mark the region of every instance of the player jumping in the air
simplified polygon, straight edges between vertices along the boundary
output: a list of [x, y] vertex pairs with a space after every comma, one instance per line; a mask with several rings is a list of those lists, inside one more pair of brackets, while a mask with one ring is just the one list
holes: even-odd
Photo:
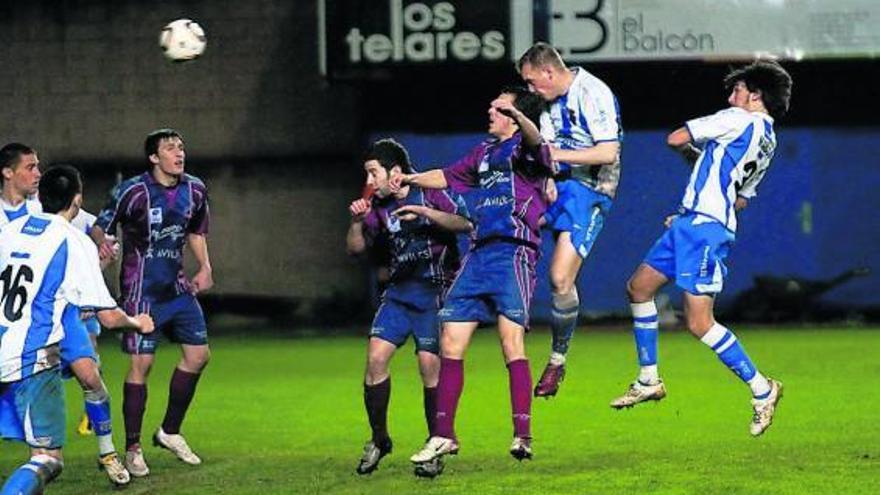
[[653, 295], [671, 279], [684, 291], [684, 307], [688, 329], [715, 352], [723, 363], [751, 388], [754, 413], [750, 428], [751, 435], [760, 435], [771, 425], [776, 407], [782, 396], [782, 383], [761, 375], [732, 331], [715, 321], [713, 313], [714, 296], [721, 292], [727, 271], [724, 261], [735, 239], [737, 215], [756, 194], [757, 187], [767, 171], [776, 148], [774, 119], [783, 116], [789, 107], [792, 83], [791, 77], [779, 64], [769, 61], [758, 61], [730, 73], [725, 79], [730, 107], [708, 116], [691, 120], [668, 136], [667, 143], [682, 153], [694, 166], [677, 215], [668, 219], [668, 229], [655, 243], [628, 282], [627, 286], [634, 322], [634, 333], [640, 373], [625, 394], [611, 402], [611, 407], [620, 409], [650, 400], [661, 400], [667, 393], [657, 369], [658, 317]]

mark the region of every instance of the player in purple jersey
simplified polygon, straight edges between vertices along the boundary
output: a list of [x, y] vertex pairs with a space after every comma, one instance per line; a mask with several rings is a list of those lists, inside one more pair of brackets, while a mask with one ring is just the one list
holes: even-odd
[[[122, 232], [121, 300], [123, 308], [130, 314], [145, 311], [152, 315], [158, 328], [173, 342], [181, 344], [182, 356], [171, 377], [168, 404], [162, 424], [153, 436], [153, 444], [172, 451], [182, 461], [191, 465], [201, 464], [201, 460], [191, 449], [180, 432], [181, 425], [194, 394], [201, 374], [210, 357], [205, 319], [195, 295], [212, 287], [213, 281], [206, 237], [208, 231], [209, 215], [206, 187], [201, 180], [184, 172], [186, 152], [182, 136], [173, 129], [160, 129], [148, 134], [143, 149], [152, 169], [122, 182], [114, 191], [110, 200], [98, 217], [91, 234], [100, 247], [102, 257], [112, 256], [112, 246], [105, 241], [105, 234], [114, 234], [118, 227]], [[140, 443], [141, 429], [147, 396], [147, 378], [151, 369], [159, 337], [157, 332], [149, 336], [127, 336], [123, 341], [123, 351], [131, 355], [130, 367], [125, 380], [123, 408], [126, 432], [126, 466], [133, 476], [142, 477], [150, 474]], [[189, 246], [200, 268], [190, 281], [183, 271], [183, 247]]]
[[[425, 415], [430, 437], [435, 412], [437, 380], [440, 366], [439, 349], [439, 322], [437, 316], [445, 291], [458, 267], [459, 261], [455, 232], [470, 232], [473, 227], [465, 216], [463, 202], [454, 200], [446, 191], [426, 190], [413, 186], [405, 186], [392, 193], [389, 188], [389, 179], [412, 170], [408, 154], [403, 146], [391, 139], [382, 139], [373, 144], [364, 156], [367, 191], [373, 191], [372, 198], [361, 198], [352, 202], [349, 208], [352, 218], [346, 241], [348, 254], [361, 254], [380, 235], [387, 235], [390, 246], [390, 279], [371, 327], [364, 384], [364, 402], [372, 433], [357, 467], [358, 474], [369, 474], [377, 468], [380, 460], [393, 449], [386, 421], [391, 385], [388, 365], [395, 351], [413, 335], [423, 386]], [[441, 469], [438, 462], [434, 467], [435, 471]]]
[[531, 458], [531, 376], [524, 344], [524, 334], [529, 325], [529, 310], [535, 282], [535, 272], [541, 238], [539, 222], [547, 207], [545, 196], [546, 181], [556, 170], [549, 151], [532, 119], [540, 113], [542, 102], [523, 88], [505, 88], [488, 109], [490, 138], [476, 147], [464, 157], [446, 168], [392, 179], [393, 186], [409, 184], [429, 188], [451, 188], [455, 191], [472, 190], [475, 228], [471, 250], [465, 258], [440, 312], [443, 329], [441, 337], [441, 361], [436, 422], [432, 436], [421, 451], [411, 457], [418, 475], [421, 466], [445, 455], [458, 453], [459, 445], [454, 428], [455, 414], [463, 388], [463, 357], [472, 335], [479, 323], [497, 322], [503, 354], [508, 369], [514, 431], [510, 454], [519, 460]]
[[[64, 378], [75, 376], [82, 389], [85, 401], [85, 424], [98, 425], [95, 430], [98, 446], [98, 462], [112, 483], [125, 486], [130, 480], [129, 474], [119, 459], [112, 437], [110, 397], [101, 376], [96, 346], [90, 339], [89, 334], [83, 324], [82, 328], [68, 328], [60, 344]], [[0, 227], [28, 214], [43, 212], [43, 206], [36, 199], [41, 176], [38, 154], [32, 147], [19, 143], [9, 143], [0, 150], [0, 169], [2, 173], [2, 193], [0, 197]], [[82, 210], [77, 207], [77, 215], [72, 223], [76, 223], [75, 219], [84, 217]]]
[[547, 226], [554, 234], [556, 242], [550, 263], [550, 279], [552, 302], [551, 322], [552, 344], [550, 357], [534, 392], [536, 396], [549, 398], [555, 395], [565, 374], [566, 357], [577, 322], [580, 303], [576, 285], [578, 274], [601, 232], [615, 196], [620, 174], [620, 147], [622, 135], [618, 105], [614, 94], [604, 82], [580, 67], [568, 68], [557, 51], [547, 43], [539, 42], [526, 51], [517, 63], [518, 71], [531, 90], [548, 102], [549, 107], [541, 116], [540, 129], [545, 138], [552, 142], [552, 154], [564, 173], [557, 179], [558, 199], [545, 215]]
[[792, 78], [777, 62], [757, 61], [747, 66], [734, 70], [725, 79], [730, 107], [711, 115], [691, 120], [668, 136], [667, 144], [680, 152], [695, 165], [679, 209], [681, 214], [667, 219], [667, 230], [654, 244], [626, 284], [633, 316], [635, 342], [640, 369], [638, 376], [624, 395], [613, 400], [610, 405], [617, 409], [631, 407], [646, 401], [657, 401], [666, 397], [666, 389], [658, 371], [658, 318], [653, 295], [671, 280], [684, 291], [684, 311], [689, 331], [715, 352], [721, 361], [751, 389], [753, 414], [749, 432], [754, 436], [761, 435], [770, 427], [783, 390], [781, 383], [764, 375], [758, 370], [733, 332], [714, 319], [714, 299], [721, 292], [727, 271], [724, 261], [735, 239], [737, 215], [757, 193], [757, 187], [768, 169], [776, 148], [776, 135], [772, 124], [788, 110], [792, 86]]

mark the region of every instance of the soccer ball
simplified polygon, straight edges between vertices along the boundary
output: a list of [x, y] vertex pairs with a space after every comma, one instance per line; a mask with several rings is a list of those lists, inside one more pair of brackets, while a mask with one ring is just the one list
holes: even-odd
[[204, 51], [206, 47], [207, 41], [204, 31], [200, 25], [194, 21], [189, 19], [178, 19], [169, 23], [162, 29], [159, 39], [159, 45], [163, 50], [166, 57], [173, 61], [178, 62], [193, 60], [199, 57]]

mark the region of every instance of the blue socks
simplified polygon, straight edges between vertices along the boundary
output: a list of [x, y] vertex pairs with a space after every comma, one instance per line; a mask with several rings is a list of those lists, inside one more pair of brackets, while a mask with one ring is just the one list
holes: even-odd
[[91, 424], [97, 437], [99, 449], [99, 455], [103, 456], [116, 451], [112, 441], [112, 424], [110, 408], [110, 398], [102, 382], [102, 387], [99, 391], [90, 390], [86, 390], [84, 394], [85, 398], [85, 410]]
[[46, 484], [59, 475], [63, 467], [62, 463], [54, 458], [44, 454], [33, 456], [28, 462], [20, 467], [14, 472], [10, 476], [0, 491], [0, 495], [29, 495], [41, 493]]
[[659, 377], [657, 369], [658, 351], [658, 318], [655, 304], [653, 300], [642, 303], [630, 303], [633, 319], [633, 331], [640, 370], [638, 380], [644, 385], [651, 385], [657, 383]]
[[716, 322], [700, 340], [714, 350], [721, 361], [743, 381], [749, 385], [755, 398], [760, 399], [766, 398], [770, 392], [770, 385], [766, 378], [760, 374], [736, 337], [730, 330]]

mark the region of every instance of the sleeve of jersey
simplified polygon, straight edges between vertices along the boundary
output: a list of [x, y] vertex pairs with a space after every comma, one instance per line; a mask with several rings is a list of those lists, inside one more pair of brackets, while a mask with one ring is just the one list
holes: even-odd
[[210, 218], [210, 213], [208, 201], [207, 192], [205, 188], [193, 185], [193, 195], [194, 209], [193, 214], [187, 226], [187, 232], [191, 234], [203, 235], [207, 235], [209, 230]]
[[115, 187], [111, 193], [110, 198], [104, 207], [99, 213], [93, 224], [99, 227], [105, 232], [110, 234], [114, 233], [119, 219], [120, 212], [124, 210], [123, 200], [126, 190], [123, 189], [123, 183]]
[[485, 148], [485, 144], [480, 144], [469, 153], [457, 161], [442, 169], [445, 178], [450, 189], [457, 192], [463, 192], [475, 186], [478, 180], [478, 168]]
[[65, 282], [66, 288], [64, 292], [66, 300], [70, 303], [86, 310], [94, 310], [111, 309], [117, 307], [115, 300], [111, 296], [101, 273], [97, 249], [93, 243], [87, 239], [83, 240], [69, 239], [70, 249], [68, 259], [68, 268]]
[[583, 117], [594, 142], [619, 141], [619, 120], [617, 107], [613, 93], [606, 87], [598, 87], [588, 92], [582, 93], [580, 103]]
[[711, 115], [698, 118], [687, 121], [685, 125], [689, 132], [694, 143], [702, 144], [712, 139], [719, 138], [730, 132], [735, 126], [737, 121], [736, 114], [729, 109], [726, 109]]

